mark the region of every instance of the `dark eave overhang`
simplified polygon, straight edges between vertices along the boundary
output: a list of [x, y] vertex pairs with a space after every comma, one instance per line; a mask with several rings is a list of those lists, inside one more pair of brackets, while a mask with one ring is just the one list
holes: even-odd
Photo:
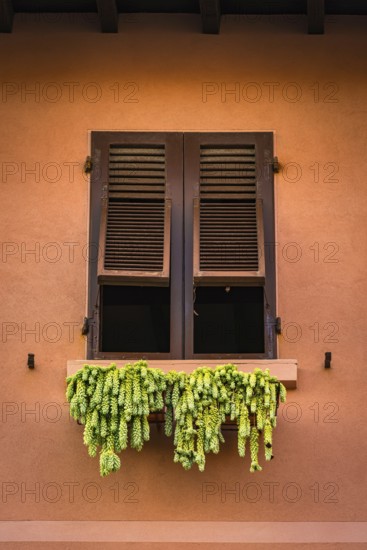
[[219, 34], [221, 15], [237, 15], [298, 14], [307, 16], [308, 34], [323, 34], [325, 14], [350, 15], [367, 15], [367, 0], [278, 0], [274, 1], [264, 0], [0, 0], [0, 32], [11, 32], [14, 16], [18, 13], [99, 13], [101, 32], [114, 33], [118, 32], [118, 20], [119, 14], [130, 13], [192, 13], [201, 15], [203, 33], [214, 34]]

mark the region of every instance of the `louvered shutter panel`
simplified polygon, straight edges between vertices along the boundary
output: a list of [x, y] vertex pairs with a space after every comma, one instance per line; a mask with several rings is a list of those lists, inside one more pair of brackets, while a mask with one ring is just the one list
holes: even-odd
[[166, 196], [166, 162], [165, 145], [144, 145], [110, 144], [109, 151], [108, 186], [102, 205], [100, 237], [100, 250], [98, 270], [98, 284], [148, 284], [168, 286], [169, 282], [171, 211], [171, 201]]
[[256, 157], [256, 148], [254, 144], [246, 145], [214, 145], [200, 146], [200, 161], [199, 196], [194, 199], [194, 284], [207, 284], [230, 283], [236, 285], [263, 285], [265, 281], [263, 208], [257, 190]]

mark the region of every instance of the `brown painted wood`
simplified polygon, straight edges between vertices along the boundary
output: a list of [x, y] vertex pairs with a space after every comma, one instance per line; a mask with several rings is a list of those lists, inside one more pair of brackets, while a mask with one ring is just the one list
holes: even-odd
[[200, 9], [202, 21], [202, 27], [203, 33], [208, 34], [219, 34], [220, 27], [221, 11], [220, 4], [220, 0], [200, 0]]
[[[100, 229], [107, 211], [110, 148], [111, 144], [122, 143], [125, 148], [134, 144], [142, 151], [144, 146], [158, 147], [164, 143], [167, 160], [165, 165], [166, 179], [166, 197], [168, 212], [166, 217], [164, 234], [168, 235], [170, 230], [172, 246], [166, 237], [163, 248], [164, 266], [170, 266], [170, 293], [171, 299], [170, 328], [171, 340], [169, 354], [147, 354], [151, 357], [158, 359], [178, 358], [183, 357], [183, 276], [183, 241], [182, 236], [183, 218], [182, 195], [183, 151], [183, 138], [181, 133], [139, 132], [92, 132], [92, 147], [91, 154], [95, 168], [91, 175], [90, 223], [90, 247], [92, 252], [89, 256], [88, 283], [88, 316], [91, 321], [91, 329], [88, 335], [88, 358], [116, 359], [127, 357], [123, 349], [118, 353], [108, 353], [101, 350], [100, 342], [103, 329], [100, 325], [100, 312], [102, 285], [98, 285], [98, 262], [99, 264], [100, 283], [104, 283], [101, 262], [104, 252], [104, 244]], [[124, 281], [119, 280], [118, 276], [109, 280], [107, 284], [129, 284], [138, 286], [159, 283], [159, 277], [153, 273], [147, 274], [134, 271], [124, 273]], [[148, 233], [154, 233], [156, 228], [151, 228]], [[139, 353], [134, 358], [141, 358], [143, 354]]]
[[97, 5], [99, 17], [100, 21], [101, 31], [105, 33], [118, 33], [118, 11], [117, 7], [116, 0], [97, 0]]
[[[106, 242], [108, 207], [108, 199], [103, 197], [101, 209], [101, 222], [99, 239], [98, 284], [130, 284], [168, 286], [170, 277], [170, 261], [171, 213], [172, 206], [170, 199], [166, 199], [162, 212], [164, 216], [161, 228], [152, 228], [150, 224], [140, 229], [139, 237], [134, 238], [135, 227], [140, 225], [140, 216], [135, 225], [133, 219], [129, 224], [125, 233], [125, 238], [131, 238], [124, 243], [123, 239], [117, 240], [115, 235], [110, 235], [108, 249], [111, 254], [115, 241], [115, 248], [119, 253], [119, 258], [115, 258], [110, 265], [115, 265], [116, 269], [106, 268]], [[118, 267], [118, 259], [123, 259], [125, 264], [132, 263], [136, 268], [141, 266], [141, 270]], [[162, 263], [162, 268], [154, 271], [147, 269], [147, 263], [151, 267]], [[144, 202], [144, 207], [149, 210], [149, 205]], [[121, 218], [121, 228], [123, 224], [123, 218]], [[144, 249], [141, 248], [144, 241]]]
[[[223, 230], [223, 224], [219, 225], [217, 231], [212, 220], [204, 237], [200, 231], [200, 202], [197, 196], [194, 200], [193, 227], [193, 252], [194, 264], [193, 273], [195, 285], [215, 286], [222, 283], [243, 286], [248, 285], [263, 286], [265, 282], [265, 274], [264, 243], [263, 207], [261, 198], [256, 201], [253, 216], [256, 221], [257, 235], [253, 233], [252, 227], [246, 233], [246, 221], [240, 226], [241, 222], [235, 218], [233, 225]], [[217, 252], [211, 248], [209, 254], [210, 262], [217, 263], [216, 267], [221, 269], [209, 269], [201, 267], [200, 262], [203, 257], [204, 240], [218, 244], [218, 239], [227, 230], [226, 248], [227, 254], [225, 258], [221, 259], [221, 251]], [[257, 269], [250, 269], [239, 262], [237, 245], [241, 242], [244, 247], [251, 242], [253, 255], [243, 263], [251, 265], [257, 263]], [[232, 212], [229, 204], [223, 211], [227, 213], [227, 218], [233, 216], [228, 216], [228, 212]], [[235, 269], [229, 268], [229, 263], [239, 264]], [[236, 236], [236, 230], [241, 226], [241, 234]], [[233, 242], [232, 249], [229, 243], [229, 239]]]
[[12, 32], [14, 12], [12, 0], [0, 0], [0, 32], [6, 33], [10, 33]]
[[[133, 284], [165, 286], [169, 285], [171, 219], [171, 200], [167, 198], [166, 172], [167, 164], [164, 144], [141, 147], [134, 141], [128, 144], [118, 142], [110, 145], [108, 153], [108, 182], [102, 191], [101, 220], [99, 240], [98, 277], [98, 284]], [[159, 168], [159, 179], [156, 172], [146, 171], [146, 159], [156, 161]]]
[[220, 283], [232, 285], [239, 284], [241, 279], [233, 272], [212, 271], [206, 274], [200, 271], [200, 257], [199, 253], [200, 243], [199, 227], [200, 193], [200, 175], [201, 147], [210, 152], [210, 146], [216, 152], [220, 151], [220, 146], [233, 147], [239, 146], [239, 151], [243, 151], [246, 146], [252, 146], [253, 155], [256, 149], [256, 198], [258, 206], [257, 214], [260, 218], [261, 229], [257, 225], [258, 231], [259, 271], [248, 272], [246, 276], [247, 283], [253, 286], [264, 286], [265, 303], [264, 316], [264, 332], [265, 350], [263, 354], [244, 354], [238, 357], [249, 357], [258, 359], [273, 358], [277, 357], [277, 341], [274, 328], [276, 315], [275, 270], [275, 251], [274, 184], [274, 177], [270, 163], [273, 156], [273, 136], [271, 132], [257, 133], [186, 133], [184, 138], [185, 142], [185, 193], [185, 295], [185, 359], [202, 357], [198, 354], [194, 354], [193, 349], [194, 320], [193, 309], [193, 284], [203, 284], [207, 286], [216, 286]]
[[308, 0], [307, 3], [308, 27], [308, 34], [324, 34], [325, 4], [324, 0]]

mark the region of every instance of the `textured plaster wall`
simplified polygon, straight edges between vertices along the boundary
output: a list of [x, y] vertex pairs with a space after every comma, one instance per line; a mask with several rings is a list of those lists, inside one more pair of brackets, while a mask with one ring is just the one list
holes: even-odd
[[[13, 34], [0, 36], [0, 139], [1, 248], [2, 409], [1, 442], [2, 520], [65, 520], [76, 519], [238, 521], [366, 521], [364, 486], [366, 482], [364, 400], [366, 281], [366, 196], [365, 188], [367, 121], [366, 35], [364, 18], [333, 18], [328, 22], [325, 36], [307, 36], [303, 18], [268, 18], [224, 17], [220, 36], [202, 36], [197, 16], [131, 15], [121, 19], [119, 35], [100, 35], [95, 17], [16, 17]], [[280, 357], [299, 359], [299, 389], [290, 392], [275, 434], [275, 458], [259, 475], [249, 473], [248, 456], [244, 462], [237, 457], [235, 436], [229, 433], [220, 455], [208, 457], [206, 473], [186, 472], [172, 462], [172, 443], [153, 427], [151, 441], [141, 454], [128, 451], [122, 457], [122, 471], [106, 480], [99, 477], [97, 461], [89, 458], [82, 442], [82, 428], [70, 421], [64, 399], [66, 360], [85, 357], [85, 341], [79, 331], [86, 308], [86, 251], [88, 219], [88, 182], [81, 169], [89, 150], [89, 133], [94, 130], [201, 131], [274, 131], [275, 152], [285, 169], [275, 177], [277, 234], [278, 310], [286, 329], [279, 341]], [[325, 350], [333, 353], [331, 371], [322, 369]], [[26, 369], [27, 353], [35, 353], [36, 370]]]

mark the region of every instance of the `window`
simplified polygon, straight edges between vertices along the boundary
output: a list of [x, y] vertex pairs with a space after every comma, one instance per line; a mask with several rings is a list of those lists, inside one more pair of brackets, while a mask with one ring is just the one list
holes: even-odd
[[225, 358], [276, 358], [275, 319], [274, 207], [272, 162], [273, 156], [273, 133], [168, 133], [92, 132], [92, 158], [90, 236], [91, 250], [98, 250], [98, 254], [90, 254], [89, 275], [89, 316], [93, 321], [88, 340], [88, 358], [128, 358], [141, 357], [162, 359]]

